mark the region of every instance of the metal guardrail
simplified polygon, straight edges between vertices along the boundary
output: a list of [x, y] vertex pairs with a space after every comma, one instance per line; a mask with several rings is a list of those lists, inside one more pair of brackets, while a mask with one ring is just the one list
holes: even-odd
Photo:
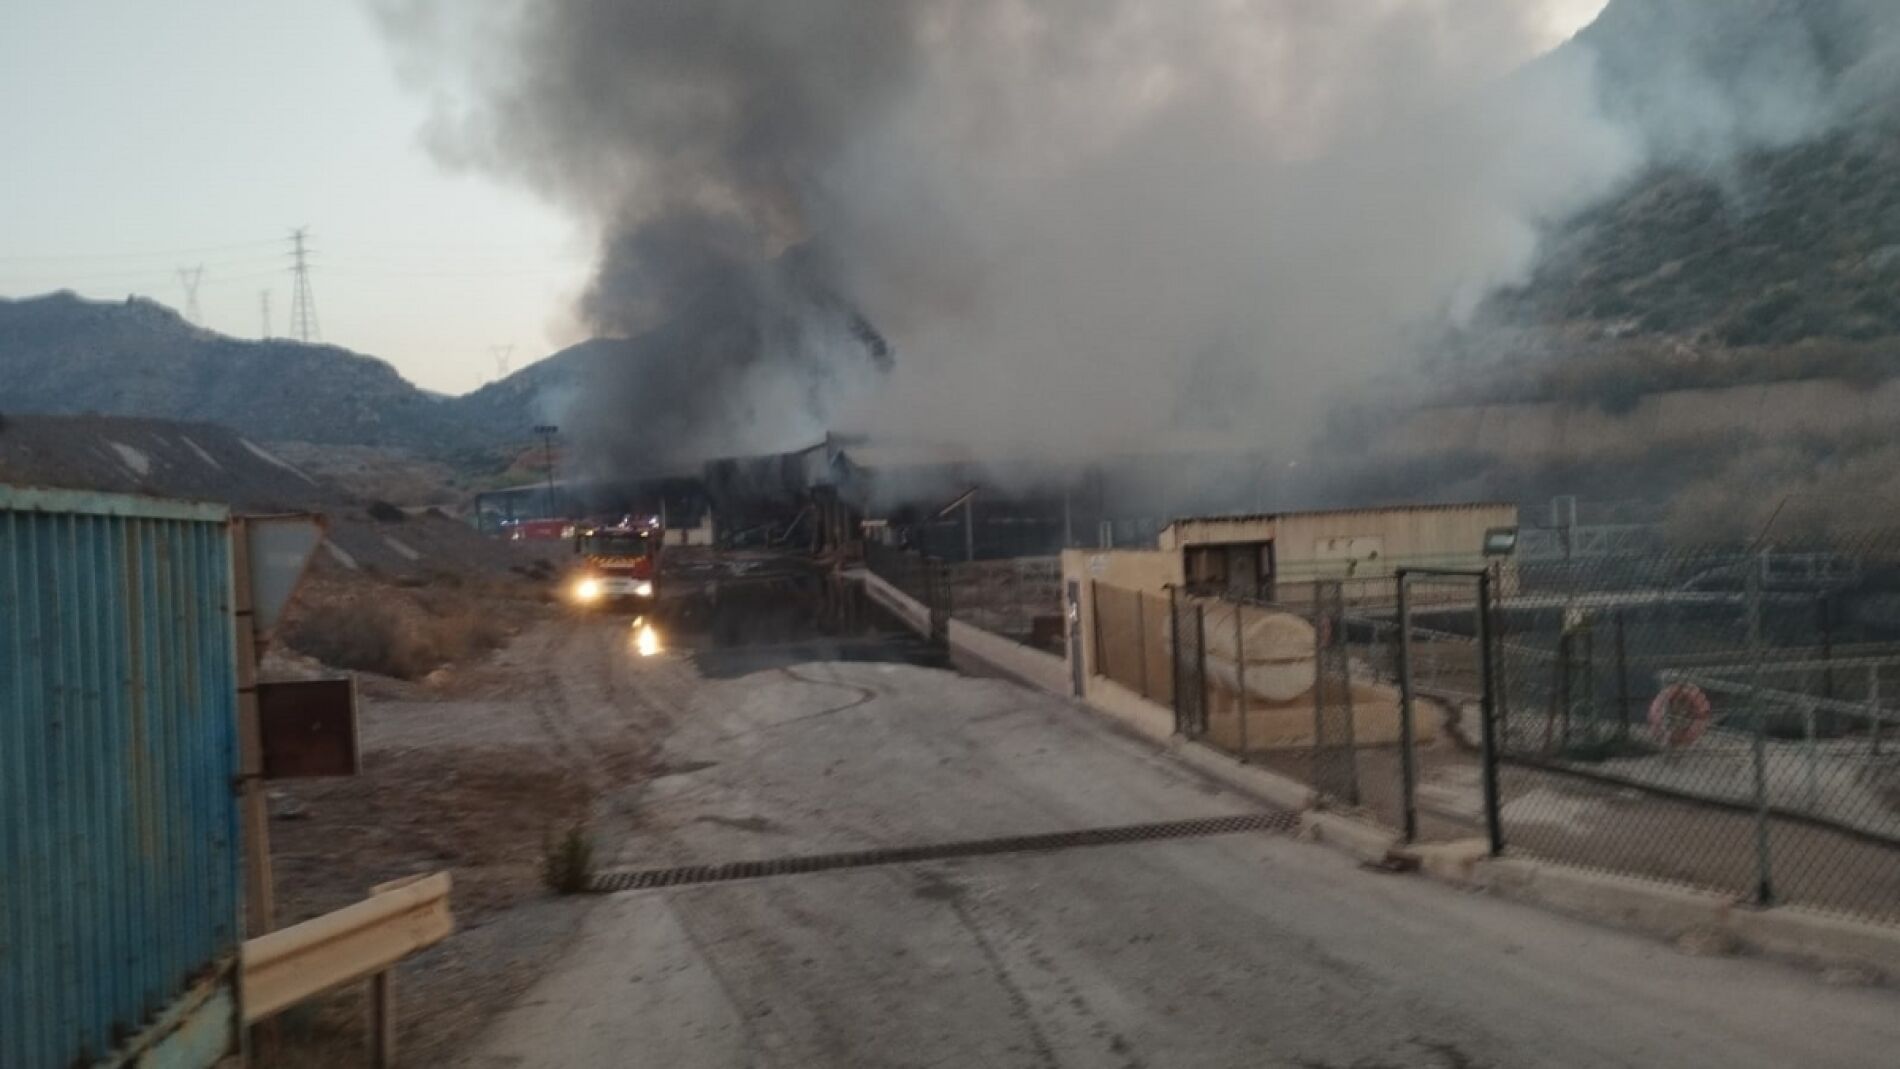
[[440, 872], [377, 886], [372, 896], [345, 908], [245, 941], [241, 955], [241, 989], [245, 1023], [255, 1023], [322, 992], [383, 973], [406, 956], [446, 938], [454, 929], [449, 900], [451, 884], [449, 873]]

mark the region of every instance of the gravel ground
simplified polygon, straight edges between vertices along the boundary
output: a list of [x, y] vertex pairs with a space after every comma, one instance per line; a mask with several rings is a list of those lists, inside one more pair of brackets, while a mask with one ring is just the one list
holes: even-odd
[[[633, 809], [607, 811], [605, 786], [642, 781], [651, 764], [652, 744], [600, 689], [611, 634], [596, 623], [542, 618], [492, 659], [452, 669], [428, 686], [370, 677], [362, 682], [362, 775], [347, 779], [281, 783], [272, 788], [272, 841], [281, 923], [290, 923], [355, 902], [375, 883], [415, 872], [450, 871], [458, 930], [449, 940], [406, 961], [398, 972], [403, 1065], [457, 1065], [453, 1051], [489, 1017], [525, 989], [570, 940], [586, 904], [553, 896], [541, 886], [540, 866], [546, 842], [571, 827], [591, 822], [605, 844], [633, 820]], [[280, 1064], [296, 1067], [354, 1064], [365, 1041], [362, 991], [350, 988], [298, 1008], [282, 1017]]]

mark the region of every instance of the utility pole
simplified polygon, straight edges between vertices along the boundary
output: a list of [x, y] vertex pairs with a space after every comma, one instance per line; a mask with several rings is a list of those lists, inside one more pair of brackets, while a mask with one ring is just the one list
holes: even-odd
[[490, 353], [495, 362], [497, 382], [508, 375], [514, 344], [510, 343], [506, 345], [496, 345], [490, 346]]
[[543, 438], [546, 481], [547, 506], [544, 516], [551, 519], [554, 514], [554, 465], [552, 447], [552, 439], [559, 429], [557, 425], [543, 424], [534, 427], [534, 432]]
[[292, 255], [293, 292], [290, 318], [290, 335], [305, 343], [321, 341], [321, 334], [310, 284], [306, 242], [308, 227], [298, 227], [291, 231]]
[[198, 299], [198, 291], [205, 267], [201, 264], [191, 268], [179, 268], [176, 272], [185, 293], [185, 318], [196, 325], [202, 325]]
[[260, 338], [267, 341], [271, 336], [271, 327], [270, 302], [271, 292], [268, 288], [260, 292], [261, 327]]

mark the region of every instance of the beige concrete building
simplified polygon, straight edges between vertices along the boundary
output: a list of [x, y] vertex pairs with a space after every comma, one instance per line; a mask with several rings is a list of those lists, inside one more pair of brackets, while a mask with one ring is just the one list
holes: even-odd
[[[1071, 665], [1081, 692], [1167, 703], [1171, 687], [1172, 601], [1191, 600], [1206, 611], [1209, 739], [1229, 748], [1264, 750], [1301, 747], [1311, 744], [1314, 667], [1311, 626], [1301, 619], [1316, 580], [1348, 580], [1347, 597], [1362, 611], [1388, 611], [1395, 588], [1388, 580], [1402, 567], [1490, 571], [1504, 593], [1515, 588], [1515, 569], [1508, 555], [1487, 555], [1487, 544], [1500, 549], [1515, 535], [1517, 507], [1509, 504], [1487, 503], [1183, 518], [1161, 530], [1156, 549], [1068, 550], [1061, 555], [1065, 596], [1073, 608]], [[1388, 745], [1398, 738], [1397, 691], [1389, 686], [1355, 680], [1353, 688], [1357, 741], [1362, 745]], [[1238, 631], [1247, 631], [1245, 687], [1238, 669]], [[1230, 599], [1273, 602], [1288, 608], [1240, 608]], [[1435, 720], [1419, 724], [1421, 742], [1436, 732]], [[1469, 598], [1471, 592], [1448, 588], [1436, 595]], [[1130, 677], [1130, 658], [1141, 670]]]
[[1484, 553], [1488, 534], [1516, 529], [1518, 508], [1513, 504], [1483, 503], [1317, 511], [1178, 519], [1160, 533], [1157, 549], [1180, 555], [1184, 588], [1196, 593], [1224, 593], [1267, 600], [1303, 600], [1299, 591], [1283, 589], [1321, 579], [1366, 579], [1392, 576], [1401, 567], [1475, 570], [1493, 563]]

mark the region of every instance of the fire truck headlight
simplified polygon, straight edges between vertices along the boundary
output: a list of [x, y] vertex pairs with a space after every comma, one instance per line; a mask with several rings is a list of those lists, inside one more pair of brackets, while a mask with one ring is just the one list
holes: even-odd
[[599, 580], [591, 577], [578, 580], [573, 589], [573, 595], [576, 601], [583, 603], [589, 603], [599, 600], [603, 592], [602, 586]]
[[649, 580], [638, 580], [633, 585], [633, 592], [636, 597], [649, 598], [653, 596], [653, 583]]

